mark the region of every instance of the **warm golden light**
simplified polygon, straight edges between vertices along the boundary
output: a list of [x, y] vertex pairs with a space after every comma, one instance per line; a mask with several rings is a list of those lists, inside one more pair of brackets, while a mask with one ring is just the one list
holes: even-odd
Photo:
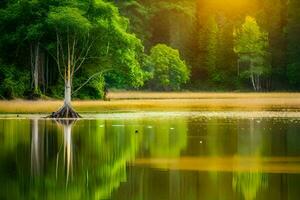
[[[240, 12], [244, 10], [247, 11], [255, 9], [257, 9], [258, 5], [258, 2], [255, 0], [208, 0], [206, 4], [207, 8], [213, 10], [221, 10], [233, 12], [232, 11]], [[231, 13], [234, 14], [236, 13]]]

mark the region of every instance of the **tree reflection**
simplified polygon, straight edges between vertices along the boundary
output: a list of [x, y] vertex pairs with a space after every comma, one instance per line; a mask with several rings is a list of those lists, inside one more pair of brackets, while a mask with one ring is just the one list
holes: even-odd
[[[243, 130], [238, 135], [237, 156], [249, 157], [256, 158], [253, 167], [257, 166], [258, 169], [261, 164], [262, 166], [261, 158], [264, 154], [265, 149], [269, 146], [264, 142], [268, 141], [266, 137], [266, 130], [262, 129], [267, 125], [262, 125], [262, 121], [253, 119], [249, 121], [249, 127], [242, 126], [238, 127], [238, 131]], [[258, 192], [268, 187], [268, 175], [263, 173], [258, 170], [246, 172], [234, 172], [233, 177], [232, 186], [235, 191], [243, 195], [245, 200], [251, 200], [256, 199]], [[248, 165], [252, 163], [238, 163], [239, 166]], [[243, 131], [246, 129], [250, 133], [246, 135]]]
[[34, 199], [105, 199], [109, 198], [113, 190], [119, 187], [120, 183], [126, 180], [126, 166], [129, 161], [134, 158], [139, 146], [138, 137], [133, 131], [137, 127], [125, 125], [128, 122], [98, 120], [92, 121], [82, 121], [76, 122], [64, 121], [54, 122], [34, 119], [30, 121], [13, 121], [13, 123], [0, 123], [1, 138], [0, 143], [1, 180], [0, 184], [4, 184], [0, 193], [0, 199]]
[[30, 176], [28, 172], [26, 175], [28, 175], [26, 179], [22, 179], [22, 168], [31, 171], [27, 166], [31, 166], [26, 162], [31, 159], [25, 155], [29, 152], [28, 148], [30, 145], [30, 121], [26, 120], [0, 120], [0, 183], [0, 199], [21, 199], [24, 188], [25, 187], [21, 187], [20, 181], [24, 180], [28, 181]]
[[77, 130], [78, 135], [83, 134], [86, 129], [85, 134], [88, 134], [88, 137], [81, 138], [80, 145], [83, 147], [78, 156], [79, 160], [84, 161], [85, 169], [87, 176], [89, 187], [88, 189], [90, 194], [94, 193], [93, 197], [97, 199], [105, 199], [109, 198], [113, 190], [119, 187], [121, 182], [125, 182], [127, 180], [126, 169], [126, 165], [130, 160], [134, 159], [136, 153], [138, 149], [138, 137], [135, 133], [135, 130], [140, 128], [134, 125], [127, 125], [126, 121], [118, 120], [111, 121], [99, 120], [91, 121], [92, 125], [85, 124]]
[[235, 190], [243, 195], [245, 200], [251, 200], [256, 199], [256, 197], [259, 191], [268, 187], [268, 177], [267, 175], [260, 172], [235, 172], [233, 176], [233, 181], [232, 185]]
[[[87, 122], [83, 121], [74, 122], [66, 121], [60, 121], [58, 126], [62, 127], [62, 133], [57, 131], [58, 138], [57, 143], [57, 156], [50, 158], [55, 161], [55, 170], [50, 169], [45, 173], [46, 180], [50, 181], [52, 188], [52, 192], [46, 193], [52, 198], [90, 199], [105, 199], [109, 198], [113, 190], [119, 187], [120, 183], [126, 181], [126, 166], [129, 161], [134, 158], [137, 150], [136, 145], [136, 135], [132, 131], [133, 127], [126, 126], [125, 122], [115, 121], [96, 120]], [[53, 169], [54, 161], [50, 161]]]
[[[275, 198], [279, 196], [284, 198], [295, 199], [299, 196], [299, 175], [278, 174], [266, 175], [259, 169], [266, 170], [266, 160], [261, 158], [279, 155], [274, 150], [286, 156], [297, 155], [297, 132], [299, 124], [290, 125], [285, 122], [276, 122], [276, 127], [277, 134], [273, 134], [274, 129], [265, 128], [271, 127], [274, 121], [250, 119], [239, 120], [228, 123], [222, 119], [211, 119], [200, 126], [195, 122], [187, 129], [187, 119], [180, 118], [149, 119], [114, 119], [80, 120], [75, 123], [59, 123], [41, 119], [0, 121], [0, 199], [167, 199], [219, 199], [225, 196], [231, 199], [243, 199], [250, 200], [258, 198]], [[128, 164], [138, 158], [147, 161], [168, 159], [175, 160], [186, 155], [197, 157], [208, 157], [211, 162], [203, 165], [220, 165], [215, 170], [203, 171], [168, 170], [165, 166], [141, 166]], [[220, 158], [230, 158], [229, 167], [221, 162], [213, 163]], [[232, 166], [233, 173], [222, 172], [223, 167], [230, 170]], [[272, 187], [279, 188], [274, 192], [265, 188]], [[276, 149], [286, 143], [285, 149]], [[190, 135], [189, 148], [185, 151], [188, 141]], [[286, 163], [290, 166], [294, 163]]]
[[69, 181], [73, 174], [73, 151], [72, 132], [72, 128], [74, 124], [77, 121], [73, 120], [58, 120], [60, 121], [56, 121], [58, 125], [63, 127], [63, 141], [57, 153], [56, 162], [55, 176], [57, 181], [58, 175], [59, 161], [62, 145], [63, 147], [63, 165], [65, 170], [66, 178], [66, 186], [68, 186]]
[[[177, 157], [184, 150], [187, 144], [187, 126], [185, 120], [169, 119], [160, 121], [143, 119], [129, 120], [80, 120], [76, 122], [72, 121], [51, 121], [40, 119], [17, 120], [0, 123], [0, 139], [1, 184], [4, 184], [0, 193], [0, 199], [6, 199], [13, 197], [12, 199], [109, 199], [114, 191], [120, 187], [122, 183], [128, 181], [128, 163], [134, 160], [137, 156], [166, 157]], [[134, 176], [131, 172], [129, 176]]]
[[175, 119], [153, 120], [148, 120], [144, 122], [145, 125], [143, 142], [142, 146], [144, 151], [149, 150], [151, 157], [156, 157], [175, 158], [179, 156], [182, 151], [186, 149], [187, 143], [187, 136], [188, 128], [186, 119]]
[[[171, 118], [167, 119], [161, 119], [157, 120], [153, 119], [148, 119], [138, 120], [133, 124], [142, 124], [142, 127], [135, 127], [131, 132], [138, 129], [137, 137], [140, 142], [140, 146], [137, 157], [146, 158], [146, 159], [151, 158], [176, 158], [181, 156], [182, 152], [186, 149], [188, 141], [188, 127], [186, 118]], [[186, 197], [180, 196], [183, 184], [182, 182], [184, 178], [183, 173], [179, 171], [156, 171], [148, 167], [128, 168], [129, 183], [123, 185], [119, 188], [117, 193], [114, 193], [112, 199], [178, 199]], [[166, 198], [165, 193], [169, 194], [171, 198]]]
[[31, 119], [31, 175], [34, 176], [39, 176], [41, 173], [43, 167], [44, 157], [44, 143], [43, 132], [39, 132], [38, 121], [37, 117], [36, 119]]

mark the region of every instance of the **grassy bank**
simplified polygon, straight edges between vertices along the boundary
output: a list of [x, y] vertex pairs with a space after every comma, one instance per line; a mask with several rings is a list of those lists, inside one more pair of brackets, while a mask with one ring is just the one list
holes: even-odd
[[249, 99], [247, 98], [254, 99], [269, 99], [267, 98], [275, 99], [273, 98], [279, 99], [283, 99], [287, 98], [292, 99], [299, 99], [300, 101], [300, 93], [237, 93], [231, 92], [233, 93], [205, 92], [137, 92], [132, 91], [128, 92], [111, 92], [106, 96], [110, 99], [116, 100], [121, 99]]
[[[73, 105], [76, 110], [80, 112], [96, 112], [119, 111], [149, 110], [156, 111], [174, 111], [187, 110], [196, 111], [209, 110], [213, 111], [230, 110], [249, 111], [253, 110], [257, 111], [262, 110], [294, 110], [300, 110], [300, 93], [217, 93], [154, 93], [132, 92], [121, 92], [117, 93], [111, 93], [107, 96], [111, 101], [74, 101]], [[62, 105], [62, 101], [56, 100], [42, 100], [36, 101], [15, 100], [11, 101], [0, 101], [0, 113], [50, 113], [57, 110]]]

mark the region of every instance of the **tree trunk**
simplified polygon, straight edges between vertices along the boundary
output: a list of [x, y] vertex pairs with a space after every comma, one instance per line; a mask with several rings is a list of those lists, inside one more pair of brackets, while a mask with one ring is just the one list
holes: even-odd
[[[74, 49], [74, 44], [72, 49], [71, 47], [69, 37], [69, 33], [68, 32], [67, 41], [67, 64], [64, 71], [64, 78], [65, 84], [64, 101], [64, 105], [56, 112], [49, 116], [52, 118], [71, 118], [75, 119], [76, 118], [80, 118], [80, 115], [72, 108], [71, 103], [71, 96], [72, 92], [71, 92], [73, 73], [72, 73], [74, 69], [73, 57]], [[60, 58], [59, 53], [59, 49], [57, 49], [57, 60], [59, 61]], [[61, 45], [60, 44], [59, 36], [57, 36], [57, 46]], [[75, 41], [74, 39], [74, 43], [75, 45]], [[58, 65], [60, 67], [59, 62]]]
[[56, 112], [51, 114], [50, 118], [80, 118], [80, 115], [72, 108], [71, 103], [71, 81], [69, 80], [67, 80], [65, 85], [65, 89], [64, 104], [62, 108], [61, 108]]
[[42, 68], [41, 70], [44, 61], [43, 61], [40, 48], [40, 43], [39, 41], [30, 45], [31, 64], [32, 71], [31, 69], [32, 79], [32, 84], [33, 90], [31, 95], [30, 98], [35, 99], [40, 97], [40, 87], [39, 81], [40, 83], [40, 78], [44, 76], [41, 74]]
[[51, 115], [50, 118], [80, 118], [80, 115], [75, 111], [71, 105], [71, 82], [69, 79], [65, 85], [65, 89], [64, 104], [59, 110]]
[[82, 117], [75, 111], [71, 105], [71, 87], [67, 85], [65, 87], [65, 94], [64, 105], [56, 112], [51, 114], [50, 117], [51, 118], [72, 118], [74, 119]]
[[257, 91], [260, 92], [261, 90], [261, 86], [260, 77], [261, 76], [257, 75]]
[[257, 91], [255, 82], [253, 72], [251, 75], [251, 79], [254, 90], [255, 91]]
[[39, 42], [38, 42], [35, 47], [34, 54], [35, 54], [34, 69], [34, 75], [33, 73], [34, 79], [34, 92], [37, 93], [39, 92], [39, 63], [40, 65], [39, 60]]
[[65, 105], [69, 105], [70, 107], [71, 103], [71, 84], [69, 79], [65, 85], [65, 89], [64, 102]]

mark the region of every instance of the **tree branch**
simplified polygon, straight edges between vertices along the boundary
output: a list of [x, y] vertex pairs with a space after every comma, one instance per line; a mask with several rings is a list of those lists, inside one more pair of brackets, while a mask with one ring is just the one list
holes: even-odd
[[89, 77], [82, 85], [73, 92], [72, 91], [72, 95], [76, 93], [87, 84], [88, 84], [90, 80], [91, 80], [95, 77], [99, 75], [101, 75], [106, 72], [113, 70], [110, 68], [111, 69], [107, 69], [100, 72], [98, 72]]
[[62, 56], [62, 60], [65, 70], [64, 70], [66, 73], [66, 67], [67, 67], [65, 62], [65, 58], [64, 51], [61, 40], [60, 41], [59, 36], [57, 32], [57, 36], [59, 48], [62, 54], [61, 58]]
[[56, 51], [57, 55], [55, 59], [55, 56], [50, 53], [50, 55], [52, 55], [56, 62], [58, 66], [58, 70], [60, 75], [63, 80], [64, 80], [64, 77], [61, 71], [60, 60], [59, 45], [59, 41], [60, 43], [58, 32], [56, 31], [57, 42], [56, 49], [57, 53]]
[[75, 68], [74, 73], [76, 73], [81, 67], [84, 63], [89, 52], [95, 41], [96, 40], [92, 41], [87, 50], [86, 51], [85, 55], [82, 59], [82, 60], [78, 66], [79, 67]]

